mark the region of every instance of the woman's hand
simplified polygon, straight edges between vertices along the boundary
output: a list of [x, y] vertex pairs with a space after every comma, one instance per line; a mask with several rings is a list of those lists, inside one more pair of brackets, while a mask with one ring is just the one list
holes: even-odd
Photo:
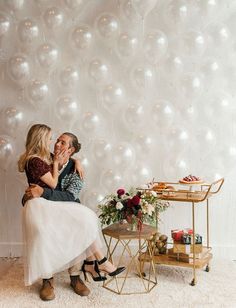
[[82, 180], [84, 179], [84, 171], [81, 163], [80, 160], [76, 159], [75, 161], [74, 159], [75, 165], [75, 170], [73, 171], [78, 172], [79, 175]]

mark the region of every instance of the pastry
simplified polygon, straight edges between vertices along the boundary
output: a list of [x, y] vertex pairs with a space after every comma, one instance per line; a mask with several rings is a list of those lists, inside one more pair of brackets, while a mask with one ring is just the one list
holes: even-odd
[[196, 176], [194, 176], [190, 174], [190, 175], [187, 176], [180, 180], [179, 181], [180, 183], [185, 184], [199, 184], [203, 183], [203, 180]]
[[153, 184], [152, 190], [156, 191], [160, 191], [161, 190], [166, 189], [167, 186], [166, 185], [164, 182], [161, 182]]

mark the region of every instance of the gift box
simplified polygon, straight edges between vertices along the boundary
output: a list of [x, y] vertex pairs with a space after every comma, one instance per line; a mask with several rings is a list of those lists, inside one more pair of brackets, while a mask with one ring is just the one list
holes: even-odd
[[182, 236], [185, 234], [191, 235], [193, 232], [193, 230], [189, 228], [185, 228], [187, 229], [179, 229], [171, 230], [171, 235], [173, 239], [173, 240], [177, 241], [181, 241]]
[[[193, 253], [193, 245], [191, 244], [189, 245], [183, 244], [179, 241], [174, 241], [173, 248], [173, 252], [176, 253], [181, 253], [188, 254]], [[201, 244], [196, 244], [195, 247], [195, 254], [197, 254], [202, 253], [203, 249], [203, 245]]]

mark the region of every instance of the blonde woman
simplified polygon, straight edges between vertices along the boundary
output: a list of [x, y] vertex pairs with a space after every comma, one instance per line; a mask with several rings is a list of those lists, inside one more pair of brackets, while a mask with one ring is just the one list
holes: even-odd
[[[91, 210], [85, 206], [76, 202], [58, 201], [51, 201], [41, 198], [41, 193], [36, 196], [34, 191], [34, 198], [26, 202], [23, 211], [24, 258], [25, 280], [25, 285], [31, 285], [39, 279], [43, 279], [43, 284], [40, 293], [41, 300], [52, 300], [55, 296], [53, 282], [53, 274], [69, 268], [69, 272], [71, 281], [71, 286], [76, 293], [82, 296], [89, 295], [89, 290], [81, 280], [79, 276], [83, 260], [85, 260], [82, 269], [85, 277], [87, 273], [91, 275], [94, 281], [102, 281], [106, 278], [100, 274], [100, 270], [111, 276], [115, 276], [123, 271], [123, 267], [117, 268], [106, 259], [100, 249], [102, 245], [100, 238], [100, 225], [96, 214]], [[74, 194], [74, 200], [78, 199], [78, 193], [81, 188], [81, 180], [77, 174], [72, 174], [70, 170], [74, 169], [74, 165], [70, 157], [81, 149], [76, 136], [70, 133], [64, 133], [57, 140], [54, 147], [54, 153], [57, 157], [52, 161], [50, 155], [49, 148], [51, 136], [51, 129], [45, 125], [35, 124], [29, 131], [26, 142], [26, 151], [20, 158], [18, 164], [21, 171], [25, 170], [29, 184], [34, 184], [35, 188], [29, 188], [27, 191], [31, 194], [34, 189], [51, 190], [47, 187], [55, 187], [58, 178], [56, 173], [61, 164], [65, 167], [59, 177], [60, 181], [65, 185], [67, 183], [70, 188], [70, 194]]]

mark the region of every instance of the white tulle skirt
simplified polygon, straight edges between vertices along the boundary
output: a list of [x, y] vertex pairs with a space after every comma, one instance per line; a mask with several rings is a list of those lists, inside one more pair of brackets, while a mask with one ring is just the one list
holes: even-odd
[[42, 198], [35, 198], [27, 202], [23, 208], [22, 221], [24, 245], [24, 269], [25, 285], [31, 285], [39, 279], [52, 277], [54, 274], [73, 266], [79, 262], [90, 256], [102, 246], [100, 225], [97, 216], [92, 210], [81, 204], [74, 202], [69, 202], [49, 201]]

